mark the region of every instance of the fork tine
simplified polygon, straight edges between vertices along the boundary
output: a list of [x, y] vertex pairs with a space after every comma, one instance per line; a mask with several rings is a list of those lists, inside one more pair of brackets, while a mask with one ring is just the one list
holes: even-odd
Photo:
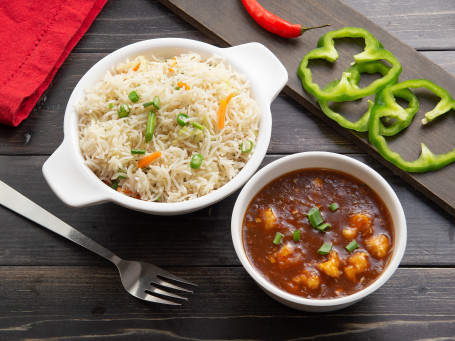
[[177, 276], [162, 269], [160, 269], [159, 276], [173, 280], [184, 284], [195, 286], [197, 286], [197, 284], [192, 283]]
[[193, 293], [193, 291], [178, 286], [165, 281], [159, 278], [153, 279], [151, 283], [164, 287], [173, 289], [189, 293]]
[[160, 289], [153, 286], [152, 285], [150, 289], [146, 289], [145, 292], [148, 293], [161, 294], [159, 295], [167, 296], [180, 299], [187, 300], [188, 300], [188, 298], [177, 295]]
[[160, 298], [146, 293], [147, 294], [143, 297], [139, 297], [142, 299], [146, 301], [163, 304], [178, 306], [182, 305], [181, 304], [166, 300]]

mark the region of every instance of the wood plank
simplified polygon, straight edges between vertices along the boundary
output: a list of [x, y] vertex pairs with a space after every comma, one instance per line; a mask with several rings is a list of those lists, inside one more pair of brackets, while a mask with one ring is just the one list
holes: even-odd
[[[275, 36], [264, 30], [250, 18], [240, 2], [218, 1], [217, 6], [222, 13], [238, 13], [234, 15], [213, 16], [211, 9], [214, 1], [209, 1], [205, 4], [180, 0], [162, 0], [160, 1], [222, 46], [238, 45], [252, 41], [260, 42], [269, 48], [285, 66], [289, 74], [289, 82], [283, 91], [299, 103], [356, 144], [450, 213], [455, 216], [455, 191], [451, 190], [455, 185], [455, 163], [438, 171], [421, 174], [404, 172], [382, 158], [368, 141], [366, 134], [357, 134], [341, 127], [323, 114], [314, 98], [304, 91], [296, 71], [303, 56], [316, 46], [317, 40], [328, 28], [306, 32], [303, 39], [288, 40]], [[382, 42], [404, 65], [400, 80], [426, 78], [434, 81], [446, 89], [455, 89], [455, 78], [421, 54], [360, 14], [341, 2], [330, 0], [288, 1], [284, 7], [281, 1], [269, 0], [262, 2], [265, 7], [292, 22], [303, 22], [307, 26], [313, 26], [329, 22], [332, 30], [348, 26], [364, 27]], [[393, 149], [399, 152], [406, 159], [412, 160], [418, 157], [421, 141], [436, 153], [442, 153], [453, 149], [455, 144], [455, 135], [451, 133], [455, 128], [455, 116], [450, 114], [423, 129], [419, 122], [425, 112], [432, 109], [436, 103], [426, 99], [428, 95], [419, 93], [420, 109], [411, 126], [399, 138], [393, 139]], [[340, 61], [344, 53], [347, 58], [334, 64], [335, 74], [326, 69], [320, 70], [318, 82], [326, 85], [348, 66], [354, 49], [358, 53], [357, 43], [352, 41], [341, 44]]]
[[109, 0], [95, 21], [74, 49], [74, 52], [96, 53], [97, 52], [111, 52], [124, 46], [132, 43], [144, 40], [161, 37], [174, 37], [195, 39], [201, 41], [212, 42], [206, 36], [183, 21], [164, 7], [157, 0], [131, 0], [127, 1], [117, 0]]
[[425, 56], [432, 61], [440, 66], [445, 70], [450, 73], [454, 76], [455, 74], [455, 51], [422, 51], [421, 54]]
[[[65, 206], [55, 195], [48, 186], [41, 173], [41, 167], [47, 157], [41, 156], [0, 156], [0, 164], [9, 166], [0, 168], [0, 179], [60, 218], [122, 257], [132, 259], [154, 262], [164, 266], [226, 266], [239, 265], [232, 243], [230, 233], [230, 221], [233, 208], [238, 192], [217, 204], [197, 212], [183, 216], [167, 217], [153, 216], [129, 210], [113, 204], [106, 204], [78, 209]], [[402, 266], [455, 266], [454, 232], [455, 220], [426, 198], [418, 195], [411, 187], [396, 176], [389, 174], [370, 157], [363, 155], [351, 155], [355, 158], [375, 168], [383, 174], [387, 174], [386, 179], [396, 192], [404, 208], [408, 226], [408, 244]], [[0, 265], [16, 266], [21, 265], [89, 265], [106, 266], [106, 261], [55, 234], [0, 206], [0, 220], [4, 232], [0, 241]], [[281, 156], [271, 155], [265, 158], [263, 166]]]
[[450, 304], [455, 298], [451, 280], [455, 275], [455, 269], [399, 269], [383, 287], [362, 301], [341, 311], [315, 314], [290, 309], [274, 301], [261, 291], [241, 267], [181, 267], [169, 269], [178, 275], [195, 282], [199, 285], [188, 301], [178, 308], [146, 303], [133, 298], [122, 288], [115, 268], [93, 267], [0, 267], [0, 332], [3, 339], [12, 340], [34, 339], [81, 340], [102, 338], [128, 340], [224, 340], [231, 339], [266, 340], [323, 339], [376, 340], [403, 339], [445, 339], [451, 336], [455, 327], [455, 307]]
[[412, 3], [406, 0], [387, 1], [365, 0], [341, 0], [345, 3], [364, 15], [378, 25], [401, 40], [418, 50], [451, 50], [455, 49], [455, 3], [450, 0], [434, 0], [430, 1], [424, 0], [412, 1]]
[[[171, 13], [156, 0], [130, 0], [126, 2], [121, 0], [110, 0], [105, 6], [87, 33], [75, 48], [75, 52], [105, 52], [114, 50], [134, 42], [155, 37], [177, 37], [190, 38], [210, 42], [209, 38], [178, 18], [175, 14]], [[450, 0], [413, 0], [411, 6], [407, 0], [390, 1], [360, 0], [345, 0], [344, 2], [416, 49], [430, 50], [455, 49], [454, 26], [454, 3]], [[206, 9], [216, 11], [219, 6], [211, 1]], [[236, 12], [231, 16], [238, 16], [240, 12]]]

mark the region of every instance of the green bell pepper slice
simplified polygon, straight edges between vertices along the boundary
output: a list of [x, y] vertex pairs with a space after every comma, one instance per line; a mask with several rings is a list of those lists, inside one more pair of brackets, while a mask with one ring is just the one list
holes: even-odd
[[[355, 122], [353, 122], [347, 119], [342, 115], [336, 112], [329, 106], [329, 102], [321, 98], [318, 102], [323, 112], [330, 118], [335, 121], [343, 127], [360, 132], [364, 132], [368, 130], [368, 122], [371, 109], [374, 103], [370, 100], [368, 100], [368, 110], [362, 115], [360, 119]], [[378, 73], [382, 74], [383, 77], [387, 75], [391, 68], [380, 61], [375, 61], [358, 64], [356, 63], [344, 72], [351, 74], [351, 78], [355, 84], [359, 83], [362, 73], [374, 74]], [[337, 81], [333, 81], [324, 88], [324, 91], [330, 91], [332, 87], [337, 87]]]
[[[410, 88], [425, 88], [441, 98], [433, 110], [426, 113], [424, 118], [421, 124], [426, 124], [455, 108], [455, 101], [448, 92], [443, 88], [426, 79], [417, 79], [413, 80], [408, 80], [385, 88], [376, 95], [375, 102], [371, 110], [369, 125], [369, 140], [384, 158], [406, 172], [424, 172], [437, 170], [455, 161], [455, 148], [448, 152], [440, 154], [434, 154], [425, 144], [421, 143], [421, 154], [418, 159], [412, 161], [408, 161], [402, 158], [400, 154], [392, 150], [384, 137], [386, 135], [394, 135], [399, 131], [408, 126], [411, 122], [413, 117], [418, 110], [413, 102], [406, 110], [396, 103], [395, 97], [400, 97]], [[382, 123], [381, 118], [391, 119], [395, 122], [390, 126], [388, 130], [381, 132]]]
[[[303, 87], [312, 94], [319, 100], [334, 101], [333, 102], [354, 100], [374, 94], [384, 87], [390, 84], [396, 83], [403, 67], [390, 51], [386, 50], [383, 46], [373, 35], [363, 28], [350, 27], [346, 27], [341, 29], [329, 32], [322, 36], [319, 40], [316, 48], [305, 55], [300, 64], [298, 70], [298, 75], [302, 82]], [[323, 59], [332, 63], [337, 60], [339, 55], [335, 47], [334, 39], [341, 38], [362, 38], [366, 41], [364, 51], [354, 56], [355, 63], [358, 64], [381, 60], [386, 61], [391, 65], [389, 72], [381, 78], [362, 88], [359, 87], [357, 76], [347, 69], [343, 74], [340, 80], [336, 80], [330, 83], [325, 89], [321, 89], [318, 84], [314, 83], [312, 77], [312, 72], [308, 65], [310, 60], [317, 59]]]

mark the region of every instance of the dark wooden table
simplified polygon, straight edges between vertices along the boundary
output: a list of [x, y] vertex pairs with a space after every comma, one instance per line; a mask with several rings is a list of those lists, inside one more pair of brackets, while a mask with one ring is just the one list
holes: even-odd
[[[95, 62], [110, 52], [127, 44], [146, 39], [162, 37], [182, 37], [214, 43], [155, 0], [111, 0], [60, 69], [48, 90], [25, 122], [16, 128], [0, 126], [0, 179], [7, 183], [68, 223], [122, 257], [154, 263], [199, 284], [188, 302], [177, 308], [141, 302], [124, 291], [116, 269], [104, 260], [0, 206], [0, 340], [32, 339], [73, 340], [113, 339], [118, 340], [268, 340], [340, 339], [361, 340], [453, 339], [455, 335], [455, 219], [328, 126], [284, 94], [272, 103], [273, 121], [272, 139], [264, 164], [285, 155], [303, 151], [320, 150], [346, 154], [376, 168], [394, 188], [404, 207], [408, 223], [408, 245], [401, 266], [386, 285], [366, 299], [351, 307], [327, 314], [306, 313], [290, 309], [272, 300], [256, 286], [237, 260], [230, 238], [230, 217], [237, 193], [209, 208], [185, 216], [161, 217], [134, 212], [112, 204], [76, 209], [65, 206], [48, 187], [41, 172], [42, 164], [63, 140], [63, 117], [66, 103], [77, 81]], [[346, 0], [345, 2], [453, 74], [455, 70], [455, 2], [448, 0], [385, 1], [367, 0]], [[454, 95], [455, 89], [448, 89]]]

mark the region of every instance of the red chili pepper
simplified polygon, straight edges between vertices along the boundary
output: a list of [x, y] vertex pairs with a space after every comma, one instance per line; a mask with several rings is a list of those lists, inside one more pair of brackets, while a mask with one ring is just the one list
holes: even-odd
[[285, 20], [268, 11], [261, 6], [256, 0], [241, 0], [244, 6], [252, 18], [261, 26], [265, 29], [270, 32], [278, 35], [285, 38], [294, 38], [298, 37], [308, 30], [318, 28], [329, 26], [330, 25], [325, 25], [313, 27], [304, 27], [299, 24], [292, 24]]

